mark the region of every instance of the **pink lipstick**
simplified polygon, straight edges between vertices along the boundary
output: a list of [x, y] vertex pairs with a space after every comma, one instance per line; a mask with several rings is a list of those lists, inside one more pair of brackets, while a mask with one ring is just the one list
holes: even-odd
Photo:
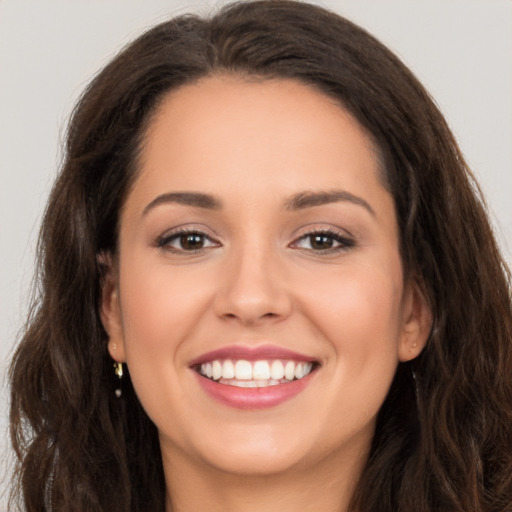
[[285, 349], [270, 345], [255, 347], [246, 347], [237, 345], [209, 352], [191, 361], [189, 366], [196, 373], [199, 383], [205, 392], [218, 401], [232, 407], [243, 409], [258, 409], [272, 407], [291, 399], [305, 389], [312, 379], [315, 371], [319, 365], [313, 358]]

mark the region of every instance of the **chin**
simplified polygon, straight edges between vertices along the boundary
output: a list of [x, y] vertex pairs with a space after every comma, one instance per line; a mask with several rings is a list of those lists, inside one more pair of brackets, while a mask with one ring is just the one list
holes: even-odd
[[[169, 446], [171, 451], [177, 448], [182, 454], [204, 467], [209, 467], [225, 473], [249, 476], [264, 476], [291, 471], [296, 467], [301, 465], [308, 456], [309, 451], [307, 440], [297, 432], [290, 437], [288, 429], [277, 428], [269, 425], [232, 426], [205, 433], [199, 438], [189, 439], [186, 445], [175, 447]], [[161, 438], [161, 443], [166, 443], [165, 439]]]
[[304, 464], [305, 455], [296, 451], [286, 450], [273, 451], [252, 447], [249, 449], [245, 448], [236, 452], [232, 450], [222, 453], [213, 453], [207, 462], [218, 470], [226, 473], [247, 476], [261, 477], [290, 472]]

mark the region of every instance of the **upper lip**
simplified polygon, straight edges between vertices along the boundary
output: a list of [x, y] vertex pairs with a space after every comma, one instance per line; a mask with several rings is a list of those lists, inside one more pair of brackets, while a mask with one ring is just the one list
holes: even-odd
[[196, 366], [210, 361], [231, 359], [232, 360], [245, 360], [252, 361], [274, 359], [290, 360], [308, 362], [316, 362], [315, 358], [286, 349], [285, 348], [273, 345], [248, 346], [244, 345], [231, 345], [205, 353], [190, 361], [189, 366]]

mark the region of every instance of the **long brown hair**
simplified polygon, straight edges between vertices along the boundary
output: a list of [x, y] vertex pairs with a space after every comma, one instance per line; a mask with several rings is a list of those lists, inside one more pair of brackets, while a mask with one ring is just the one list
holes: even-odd
[[119, 210], [137, 171], [137, 156], [144, 138], [145, 128], [163, 95], [173, 88], [219, 72], [264, 78], [290, 78], [314, 87], [339, 101], [373, 137], [382, 154], [386, 185], [395, 199], [404, 268], [422, 282], [434, 315], [434, 324], [427, 346], [415, 361], [400, 364], [387, 399], [380, 410], [371, 451], [350, 508], [359, 512], [504, 512], [512, 509], [512, 315], [510, 275], [498, 251], [479, 190], [442, 115], [417, 79], [389, 50], [361, 28], [321, 7], [285, 0], [232, 3], [211, 17], [181, 16], [154, 27], [124, 49], [90, 84], [76, 107], [69, 126], [64, 165], [51, 194], [41, 230], [39, 245], [39, 292], [11, 368], [12, 389], [11, 420], [12, 441], [19, 460], [12, 501], [21, 500], [26, 511], [163, 511], [165, 487], [156, 428], [144, 413], [127, 375], [121, 400], [114, 397], [115, 378], [98, 310], [103, 271], [98, 254], [116, 252]]

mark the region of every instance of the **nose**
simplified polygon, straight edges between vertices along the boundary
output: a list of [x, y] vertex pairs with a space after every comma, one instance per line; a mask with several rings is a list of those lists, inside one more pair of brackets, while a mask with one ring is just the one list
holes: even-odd
[[255, 325], [260, 323], [277, 322], [285, 318], [290, 314], [292, 307], [292, 301], [286, 284], [287, 280], [285, 262], [269, 250], [258, 250], [246, 246], [243, 250], [229, 258], [225, 263], [225, 270], [219, 277], [219, 286], [214, 303], [214, 310], [217, 316], [223, 319], [235, 321], [245, 325]]

